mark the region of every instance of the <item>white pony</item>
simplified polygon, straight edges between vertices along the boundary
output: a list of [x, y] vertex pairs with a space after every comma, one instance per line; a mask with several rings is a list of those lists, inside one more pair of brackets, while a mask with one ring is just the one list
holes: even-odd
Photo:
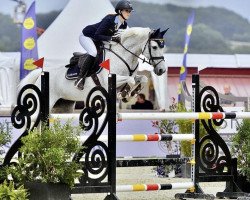
[[[104, 46], [105, 48], [105, 59], [110, 59], [110, 73], [117, 74], [117, 88], [127, 83], [130, 89], [129, 93], [122, 97], [128, 100], [135, 94], [131, 92], [140, 84], [144, 86], [147, 82], [147, 77], [143, 75], [137, 75], [138, 65], [138, 58], [142, 53], [148, 60], [143, 60], [154, 67], [154, 73], [157, 75], [162, 75], [166, 70], [163, 54], [163, 49], [164, 43], [163, 36], [167, 30], [160, 32], [160, 30], [152, 30], [149, 28], [142, 28], [137, 27], [133, 28], [130, 28], [121, 33], [121, 44], [113, 42], [106, 42]], [[86, 97], [91, 89], [96, 86], [91, 77], [87, 77], [85, 82], [84, 89], [81, 91], [74, 87], [74, 81], [65, 79], [66, 68], [64, 66], [49, 68], [44, 67], [44, 71], [48, 71], [50, 76], [50, 111], [59, 99], [63, 99], [73, 101], [85, 101]], [[35, 69], [23, 79], [19, 85], [19, 91], [25, 84], [36, 84], [40, 89], [40, 81], [41, 69]], [[108, 71], [104, 69], [98, 73], [99, 81], [103, 87], [107, 89], [108, 85]], [[70, 104], [70, 109], [73, 110], [74, 104]]]

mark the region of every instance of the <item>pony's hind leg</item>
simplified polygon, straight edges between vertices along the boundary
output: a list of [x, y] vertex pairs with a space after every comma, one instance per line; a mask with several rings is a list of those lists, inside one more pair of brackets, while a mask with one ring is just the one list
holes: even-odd
[[67, 100], [63, 99], [59, 99], [55, 104], [52, 109], [51, 112], [54, 113], [73, 113], [75, 105], [75, 101]]

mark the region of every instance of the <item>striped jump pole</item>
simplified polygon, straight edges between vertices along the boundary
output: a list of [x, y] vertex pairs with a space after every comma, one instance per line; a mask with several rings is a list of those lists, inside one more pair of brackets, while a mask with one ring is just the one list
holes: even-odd
[[192, 182], [184, 182], [182, 183], [178, 183], [160, 184], [143, 184], [125, 185], [117, 185], [116, 187], [116, 191], [119, 192], [130, 192], [147, 191], [152, 191], [163, 190], [180, 189], [186, 189], [192, 191], [194, 188], [194, 183]]
[[[147, 134], [135, 134], [133, 135], [117, 135], [116, 137], [116, 141], [119, 142], [127, 142], [131, 141], [138, 142], [145, 142], [164, 141], [183, 141], [192, 140], [195, 138], [194, 134]], [[108, 136], [106, 135], [102, 135], [97, 139], [100, 141], [107, 142], [108, 140]], [[89, 136], [81, 136], [80, 138], [81, 142], [82, 142], [86, 141]]]
[[[170, 112], [146, 113], [134, 112], [132, 113], [117, 113], [117, 121], [130, 120], [165, 120], [169, 119], [173, 120], [182, 119], [191, 119], [195, 120], [200, 119], [243, 119], [250, 118], [250, 112], [197, 112], [193, 113], [181, 112]], [[71, 113], [73, 114], [50, 114], [50, 120], [58, 119], [61, 120], [67, 120], [71, 119], [74, 120], [78, 120], [80, 115], [81, 114], [75, 113]]]
[[182, 112], [176, 112], [156, 113], [141, 113], [137, 112], [139, 113], [118, 113], [117, 116], [118, 121], [127, 120], [165, 120], [169, 119], [173, 120], [178, 119], [191, 119], [195, 120], [204, 119], [241, 119], [250, 118], [250, 112], [196, 112], [192, 113]]

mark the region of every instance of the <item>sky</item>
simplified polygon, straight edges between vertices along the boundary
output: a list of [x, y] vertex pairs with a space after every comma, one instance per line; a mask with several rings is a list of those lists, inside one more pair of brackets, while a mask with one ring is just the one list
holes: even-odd
[[[249, 10], [250, 6], [250, 0], [138, 0], [138, 1], [151, 3], [155, 3], [164, 4], [169, 3], [177, 5], [184, 6], [196, 7], [203, 6], [203, 7], [210, 6], [223, 7], [233, 11], [239, 14], [250, 21], [250, 14]], [[49, 12], [53, 10], [62, 10], [65, 6], [69, 0], [36, 0], [36, 9], [37, 13], [44, 13]], [[0, 12], [6, 14], [13, 16], [14, 7], [18, 4], [13, 0], [0, 0]], [[27, 4], [27, 8], [34, 1], [32, 0], [22, 0]], [[86, 1], [88, 0], [84, 0], [82, 1]]]
[[[65, 6], [69, 0], [36, 0], [36, 12], [39, 13], [44, 13], [49, 12], [53, 10], [62, 10]], [[17, 4], [18, 3], [13, 0], [0, 0], [0, 12], [6, 14], [8, 14], [12, 16], [14, 11], [14, 8]], [[34, 0], [22, 0], [27, 4], [27, 9], [30, 5]]]

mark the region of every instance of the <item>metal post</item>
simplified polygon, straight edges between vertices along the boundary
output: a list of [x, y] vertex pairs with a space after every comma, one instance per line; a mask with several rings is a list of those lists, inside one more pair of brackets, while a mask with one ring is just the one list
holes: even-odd
[[116, 75], [114, 74], [109, 74], [108, 83], [109, 87], [108, 88], [109, 99], [108, 106], [108, 117], [109, 115], [108, 123], [108, 145], [109, 153], [108, 170], [109, 168], [108, 176], [108, 180], [111, 186], [111, 191], [109, 197], [104, 199], [118, 199], [116, 195]]
[[[195, 137], [194, 156], [195, 154], [195, 163], [193, 167], [194, 171], [194, 180], [195, 192], [198, 193], [203, 193], [203, 192], [199, 186], [199, 159], [200, 153], [199, 143], [200, 137], [199, 132], [200, 120], [198, 119], [196, 119], [194, 124], [193, 126]], [[199, 76], [198, 74], [194, 74], [193, 76], [192, 74], [192, 89], [193, 93], [192, 98], [193, 96], [192, 103], [192, 112], [200, 112], [200, 95], [199, 97], [200, 90], [199, 86], [200, 86]]]
[[47, 127], [49, 124], [49, 72], [43, 72], [41, 78], [41, 94], [42, 92], [41, 101], [41, 106], [40, 104], [41, 110], [41, 121], [45, 123], [46, 123]]

